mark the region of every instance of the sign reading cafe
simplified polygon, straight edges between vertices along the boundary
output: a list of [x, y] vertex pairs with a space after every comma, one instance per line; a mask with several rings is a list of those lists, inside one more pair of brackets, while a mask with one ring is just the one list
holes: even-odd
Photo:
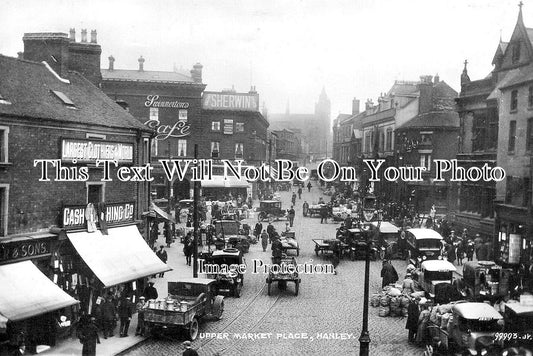
[[76, 139], [62, 139], [61, 152], [61, 160], [69, 162], [76, 161], [79, 163], [94, 163], [98, 160], [115, 160], [121, 163], [133, 163], [133, 144], [98, 140]]
[[[190, 131], [191, 125], [186, 120], [187, 115], [186, 115], [189, 104], [188, 102], [172, 101], [160, 101], [159, 95], [148, 95], [144, 103], [145, 107], [156, 110], [160, 108], [175, 108], [180, 109], [175, 122], [169, 125], [161, 123], [159, 119], [159, 113], [153, 117], [151, 114], [149, 120], [143, 123], [148, 127], [156, 131], [157, 133], [155, 140], [165, 140], [170, 137], [179, 138], [185, 137], [190, 135]], [[185, 120], [180, 119], [183, 111], [184, 113]]]

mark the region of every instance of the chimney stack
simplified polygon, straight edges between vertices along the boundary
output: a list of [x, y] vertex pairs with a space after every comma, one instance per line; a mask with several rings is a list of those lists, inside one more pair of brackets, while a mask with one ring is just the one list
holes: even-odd
[[431, 111], [433, 107], [432, 98], [433, 94], [433, 90], [432, 75], [426, 75], [424, 76], [420, 76], [420, 82], [417, 87], [419, 91], [419, 114], [426, 113]]
[[141, 56], [143, 55], [141, 55], [138, 60], [139, 64], [139, 71], [144, 71], [144, 65], [145, 59]]
[[81, 32], [81, 41], [82, 43], [86, 43], [87, 41], [87, 31], [86, 29], [82, 29]]
[[365, 104], [365, 110], [369, 111], [370, 110], [372, 109], [373, 105], [373, 103], [371, 99], [367, 99], [366, 103]]
[[255, 86], [251, 86], [249, 93], [252, 94], [257, 94], [256, 88]]
[[76, 38], [75, 40], [75, 32], [76, 34], [75, 28], [70, 28], [69, 33], [69, 40], [75, 42]]
[[91, 38], [90, 42], [93, 43], [97, 43], [97, 31], [95, 30], [91, 30]]
[[196, 63], [193, 67], [194, 68], [190, 71], [191, 75], [192, 80], [193, 78], [194, 83], [202, 83], [202, 71], [203, 67], [200, 63]]
[[113, 71], [114, 69], [114, 62], [115, 60], [113, 56], [111, 54], [108, 58], [109, 62], [109, 71]]
[[434, 83], [437, 84], [440, 82], [440, 78], [438, 74], [439, 73], [437, 73], [434, 78]]
[[354, 98], [353, 97], [352, 104], [352, 115], [356, 115], [360, 113], [360, 101], [358, 99]]
[[17, 52], [18, 58], [19, 59], [24, 59], [24, 53], [22, 52]]

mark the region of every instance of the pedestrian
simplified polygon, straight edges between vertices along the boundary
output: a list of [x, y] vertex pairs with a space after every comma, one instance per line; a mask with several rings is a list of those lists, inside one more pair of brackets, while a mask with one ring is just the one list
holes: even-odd
[[288, 216], [290, 227], [294, 227], [293, 226], [295, 215], [295, 211], [293, 206], [291, 206], [291, 207], [288, 211]]
[[150, 230], [150, 234], [149, 247], [153, 249], [156, 242], [158, 238], [159, 231], [158, 230], [158, 226], [157, 222], [154, 222]]
[[170, 247], [171, 243], [173, 242], [172, 237], [172, 232], [170, 223], [168, 221], [164, 223], [164, 231], [165, 241], [167, 245], [167, 247]]
[[[166, 262], [168, 258], [167, 252], [164, 249], [164, 245], [160, 245], [160, 250], [156, 252], [157, 257], [164, 263], [166, 264]], [[164, 272], [160, 272], [162, 273], [159, 273], [158, 277], [163, 278], [164, 276]]]
[[104, 327], [103, 331], [104, 339], [107, 339], [108, 336], [111, 337], [114, 335], [114, 330], [116, 319], [116, 309], [112, 299], [111, 295], [108, 295], [102, 306], [103, 327]]
[[96, 320], [94, 316], [90, 316], [89, 319], [82, 322], [80, 320], [80, 331], [78, 334], [79, 339], [83, 346], [82, 349], [82, 356], [96, 356], [96, 343], [100, 344], [100, 340], [98, 334], [98, 328], [96, 324]]
[[293, 192], [291, 200], [292, 201], [292, 205], [295, 205], [296, 201], [296, 194], [297, 193]]
[[270, 242], [272, 242], [272, 238], [274, 237], [275, 233], [275, 229], [271, 222], [269, 222], [268, 227], [267, 225], [266, 232], [267, 232], [269, 236]]
[[467, 241], [466, 252], [467, 261], [473, 261], [473, 259], [475, 248], [475, 243], [471, 240]]
[[136, 305], [136, 310], [138, 317], [138, 321], [135, 336], [139, 336], [137, 335], [144, 336], [145, 332], [144, 320], [145, 306], [145, 300], [146, 300], [144, 296], [141, 296], [138, 301]]
[[413, 343], [416, 339], [416, 335], [418, 328], [418, 322], [420, 314], [420, 310], [419, 308], [418, 301], [414, 298], [412, 298], [409, 303], [408, 308], [408, 315], [406, 323], [406, 328], [408, 331], [408, 342]]
[[308, 191], [309, 193], [310, 191], [312, 186], [310, 182], [309, 181], [307, 185]]
[[186, 259], [186, 264], [189, 266], [191, 266], [191, 261], [193, 252], [193, 248], [194, 242], [192, 238], [192, 234], [189, 232], [185, 240], [184, 251], [183, 249]]
[[307, 217], [309, 208], [309, 203], [308, 205], [307, 201], [304, 201], [303, 206], [303, 216], [306, 217]]
[[191, 342], [187, 340], [183, 343], [185, 347], [185, 351], [182, 354], [182, 356], [198, 356], [198, 355], [197, 351], [192, 348], [192, 346]]
[[302, 192], [302, 188], [300, 185], [297, 192], [298, 192], [298, 198], [301, 199]]
[[398, 275], [395, 269], [391, 263], [388, 260], [384, 260], [382, 264], [381, 276], [382, 278], [382, 288], [383, 288], [389, 285], [398, 281]]
[[332, 247], [332, 255], [331, 259], [334, 270], [334, 274], [337, 275], [337, 266], [339, 265], [340, 261], [341, 253], [340, 242], [335, 242]]
[[456, 251], [456, 247], [454, 243], [450, 243], [447, 249], [447, 261], [453, 264], [457, 258]]
[[283, 254], [283, 246], [281, 240], [278, 238], [274, 238], [274, 240], [271, 247], [273, 260], [273, 264], [275, 264], [280, 265], [282, 256]]
[[130, 297], [122, 297], [119, 303], [118, 310], [120, 321], [120, 337], [128, 337], [128, 331], [133, 311], [133, 306]]
[[327, 225], [327, 220], [328, 214], [327, 207], [326, 205], [322, 205], [320, 209], [321, 222], [319, 223], [326, 223]]
[[148, 281], [148, 286], [144, 288], [143, 295], [146, 299], [147, 300], [154, 300], [158, 298], [158, 294], [157, 290], [154, 286], [154, 282], [150, 281], [149, 283]]
[[256, 241], [258, 241], [262, 231], [263, 231], [263, 226], [261, 222], [257, 222], [255, 225], [254, 230], [254, 234]]
[[269, 238], [269, 234], [265, 231], [267, 230], [263, 230], [261, 236], [261, 242], [263, 250], [263, 252], [266, 252], [266, 247], [267, 249]]
[[475, 252], [476, 258], [478, 261], [480, 260], [479, 255], [479, 251], [481, 247], [483, 244], [483, 240], [480, 235], [481, 234], [476, 234], [474, 240], [475, 248]]

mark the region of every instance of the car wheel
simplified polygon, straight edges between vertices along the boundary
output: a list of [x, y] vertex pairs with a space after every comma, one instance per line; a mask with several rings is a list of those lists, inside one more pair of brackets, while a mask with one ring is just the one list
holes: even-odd
[[198, 321], [196, 317], [194, 317], [190, 324], [189, 324], [187, 337], [188, 335], [189, 340], [193, 341], [197, 338], [199, 329], [199, 326]]
[[222, 296], [217, 296], [214, 301], [213, 310], [214, 311], [213, 316], [214, 316], [216, 320], [220, 320], [222, 317], [222, 316], [224, 309], [224, 301]]

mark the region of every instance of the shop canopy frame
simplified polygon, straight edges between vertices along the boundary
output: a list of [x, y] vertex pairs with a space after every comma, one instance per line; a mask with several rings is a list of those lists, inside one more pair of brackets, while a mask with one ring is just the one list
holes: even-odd
[[67, 232], [67, 236], [78, 253], [85, 263], [106, 288], [156, 274], [172, 270], [169, 266], [162, 262], [150, 248], [140, 234], [135, 225], [109, 228], [108, 235], [103, 235], [100, 230], [91, 233], [87, 232]]
[[163, 221], [167, 221], [171, 223], [176, 223], [175, 219], [169, 214], [167, 213], [152, 202], [150, 205], [150, 210], [147, 212], [145, 212], [141, 215], [144, 217], [148, 217], [161, 220]]
[[47, 277], [29, 260], [21, 262], [13, 263], [0, 266], [0, 329], [6, 322], [5, 318], [10, 321], [19, 321], [74, 305], [80, 303], [55, 284]]

